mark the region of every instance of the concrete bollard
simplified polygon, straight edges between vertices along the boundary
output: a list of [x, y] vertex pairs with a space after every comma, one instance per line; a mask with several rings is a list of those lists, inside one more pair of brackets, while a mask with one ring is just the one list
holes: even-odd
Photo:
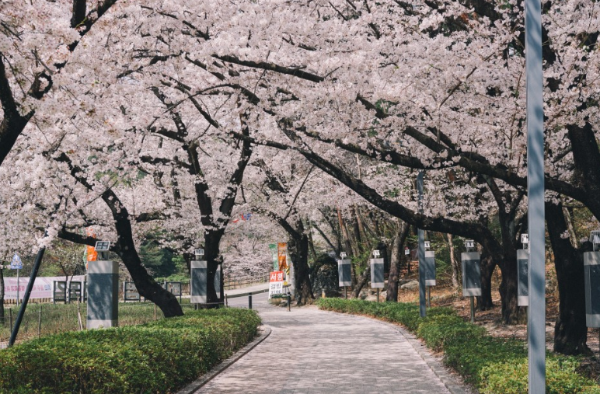
[[191, 303], [198, 304], [207, 304], [207, 280], [208, 276], [207, 267], [207, 261], [191, 261]]
[[109, 261], [97, 261], [89, 263], [89, 267], [87, 272], [88, 278], [87, 282], [88, 288], [87, 327], [89, 329], [114, 327], [118, 327], [118, 298], [119, 282], [118, 271], [119, 267], [117, 262]]

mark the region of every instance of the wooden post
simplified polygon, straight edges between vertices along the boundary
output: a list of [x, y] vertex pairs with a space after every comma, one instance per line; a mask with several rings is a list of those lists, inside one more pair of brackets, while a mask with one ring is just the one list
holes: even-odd
[[13, 323], [12, 308], [9, 308], [9, 315], [10, 329], [12, 332], [13, 328]]
[[80, 303], [78, 299], [77, 308], [77, 314], [78, 318], [79, 330], [81, 331], [83, 330], [82, 315], [81, 317], [80, 307]]
[[42, 306], [40, 303], [38, 318], [38, 338], [42, 337], [41, 336], [41, 332], [42, 316]]

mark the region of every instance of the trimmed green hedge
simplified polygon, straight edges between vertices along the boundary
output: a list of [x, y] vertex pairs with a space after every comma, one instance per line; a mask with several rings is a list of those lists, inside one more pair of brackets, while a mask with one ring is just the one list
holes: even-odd
[[[433, 350], [444, 353], [444, 362], [464, 377], [466, 382], [473, 384], [482, 394], [503, 393], [526, 393], [528, 389], [527, 379], [528, 375], [527, 350], [524, 341], [503, 339], [488, 336], [484, 328], [465, 321], [449, 308], [429, 308], [426, 318], [420, 318], [418, 306], [413, 304], [395, 303], [380, 303], [357, 300], [348, 300], [327, 298], [319, 300], [318, 304], [321, 309], [338, 312], [365, 315], [403, 325], [423, 340]], [[565, 394], [578, 393], [600, 394], [600, 387], [592, 380], [580, 375], [577, 371], [580, 362], [577, 358], [548, 353], [547, 358], [547, 393]]]
[[185, 316], [161, 320], [143, 325], [65, 333], [29, 341], [9, 349], [0, 351], [0, 392], [25, 393], [169, 393], [192, 381], [216, 364], [228, 357], [255, 337], [260, 319], [254, 311], [235, 309], [188, 311]]

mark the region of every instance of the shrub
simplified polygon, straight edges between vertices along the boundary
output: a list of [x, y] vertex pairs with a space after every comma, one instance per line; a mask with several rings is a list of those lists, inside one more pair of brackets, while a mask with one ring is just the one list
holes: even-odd
[[[378, 303], [355, 300], [331, 299], [319, 299], [319, 308], [327, 310], [365, 315], [401, 324], [424, 340], [428, 347], [436, 351], [444, 351], [444, 362], [464, 377], [465, 381], [472, 384], [479, 389], [482, 394], [493, 393], [526, 393], [528, 388], [527, 383], [528, 374], [527, 351], [524, 341], [495, 338], [487, 335], [484, 328], [465, 321], [450, 308], [428, 308], [426, 319], [420, 317], [418, 306], [413, 304], [393, 303]], [[549, 354], [547, 365], [547, 393], [573, 394], [577, 393], [600, 394], [600, 387], [593, 381], [579, 374], [576, 369], [580, 363], [577, 358]]]
[[[553, 355], [549, 355], [546, 366], [546, 383], [547, 387], [546, 392], [550, 394], [575, 393], [600, 393], [600, 388], [593, 381], [575, 373], [579, 363], [575, 358]], [[518, 361], [491, 364], [481, 369], [481, 380], [480, 393], [485, 394], [502, 393], [511, 394], [526, 393], [528, 389], [527, 379], [528, 371], [527, 359], [521, 359]]]
[[66, 333], [29, 341], [9, 349], [0, 351], [0, 391], [15, 393], [59, 393], [72, 392], [95, 393], [164, 393], [172, 391], [193, 380], [216, 364], [229, 356], [255, 336], [260, 319], [252, 310], [220, 309], [188, 312], [185, 316], [167, 319], [138, 326]]

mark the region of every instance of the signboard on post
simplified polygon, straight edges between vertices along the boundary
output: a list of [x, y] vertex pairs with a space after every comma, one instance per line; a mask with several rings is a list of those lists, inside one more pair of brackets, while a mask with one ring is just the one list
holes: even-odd
[[136, 301], [140, 302], [141, 300], [140, 294], [139, 294], [135, 285], [134, 282], [124, 282], [123, 285], [123, 292], [124, 302], [131, 301]]
[[480, 262], [480, 254], [477, 252], [463, 252], [461, 256], [463, 279], [463, 296], [481, 296], [481, 285]]
[[83, 296], [82, 286], [82, 282], [74, 281], [70, 281], [68, 284], [69, 291], [68, 298], [68, 302], [75, 301], [83, 301], [82, 294]]
[[525, 249], [517, 250], [517, 270], [518, 276], [518, 306], [529, 306], [528, 272], [529, 251]]
[[600, 252], [596, 251], [584, 252], [584, 268], [585, 290], [586, 326], [594, 328], [600, 327]]
[[53, 284], [53, 303], [56, 303], [57, 301], [61, 301], [65, 303], [66, 305], [67, 301], [67, 282], [65, 281], [54, 281]]
[[375, 258], [370, 260], [371, 268], [371, 288], [384, 288], [384, 258]]
[[425, 286], [436, 286], [436, 276], [435, 255], [435, 251], [425, 251], [425, 256], [423, 270], [424, 268], [425, 282]]
[[274, 271], [270, 273], [269, 288], [269, 299], [276, 295], [278, 296], [284, 294], [284, 271]]
[[23, 268], [23, 264], [22, 261], [17, 253], [15, 253], [11, 260], [10, 269], [17, 269], [19, 270]]
[[338, 271], [339, 283], [339, 287], [352, 286], [351, 277], [351, 260], [343, 258], [338, 261]]

